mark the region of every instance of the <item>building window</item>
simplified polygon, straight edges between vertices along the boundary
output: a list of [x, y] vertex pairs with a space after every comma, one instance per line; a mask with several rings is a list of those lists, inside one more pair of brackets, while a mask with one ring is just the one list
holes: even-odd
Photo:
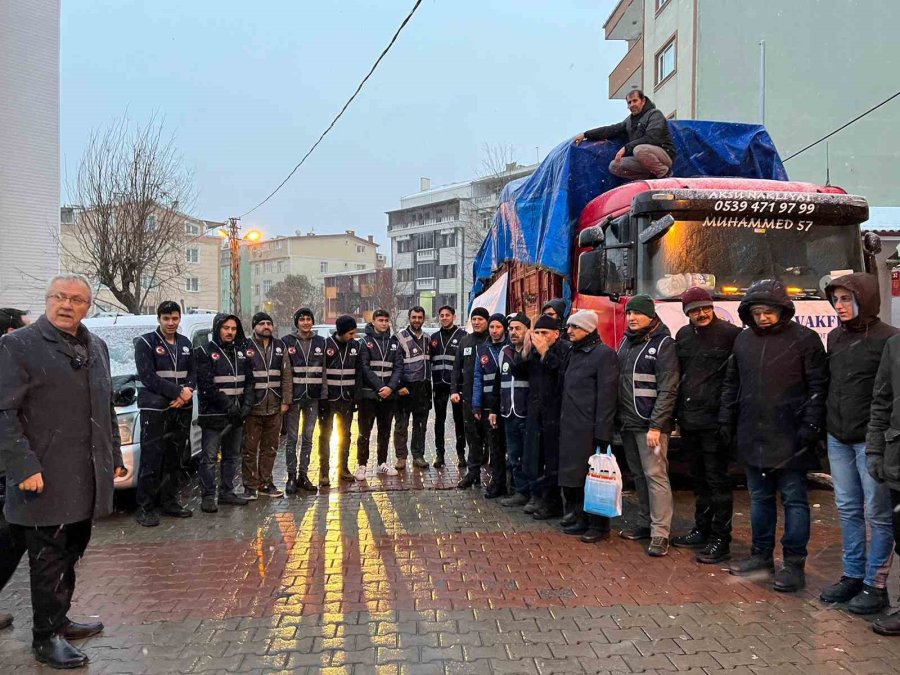
[[200, 227], [197, 223], [189, 222], [185, 222], [185, 233], [188, 235], [200, 235]]
[[455, 308], [457, 307], [456, 302], [456, 294], [439, 294], [437, 297], [437, 301], [433, 305], [436, 312], [439, 307], [446, 305]]
[[457, 266], [454, 264], [450, 265], [443, 265], [439, 266], [439, 278], [444, 279], [451, 279], [456, 278], [457, 274]]
[[397, 253], [406, 253], [411, 251], [411, 243], [412, 243], [410, 239], [406, 239], [402, 240], [397, 240]]
[[415, 235], [415, 246], [416, 250], [426, 249], [430, 249], [434, 248], [435, 232], [423, 232]]
[[676, 72], [676, 64], [677, 38], [673, 36], [671, 40], [656, 54], [655, 65], [656, 63], [655, 74], [655, 85], [659, 86]]
[[277, 263], [277, 272], [279, 273], [283, 273], [286, 271], [287, 265], [286, 261], [284, 260], [279, 260]]
[[261, 269], [261, 267], [259, 263], [254, 263], [253, 268], [253, 275], [256, 276], [260, 275]]
[[272, 281], [267, 279], [263, 281], [263, 292], [266, 296], [271, 291], [272, 285]]
[[397, 269], [397, 282], [406, 282], [413, 281], [413, 269]]
[[265, 273], [272, 273], [274, 270], [274, 264], [272, 261], [268, 261], [264, 263], [264, 269]]
[[186, 261], [189, 263], [199, 263], [199, 248], [196, 247], [186, 248]]
[[356, 267], [357, 270], [362, 270], [366, 269], [366, 265], [364, 264], [357, 264]]
[[422, 263], [417, 265], [416, 272], [416, 277], [420, 279], [423, 278], [435, 278], [435, 263]]
[[189, 277], [185, 279], [185, 288], [187, 292], [199, 292], [200, 288], [200, 281], [198, 277]]
[[321, 263], [320, 261], [320, 273], [327, 273], [328, 271], [328, 264], [326, 261], [322, 261]]
[[260, 286], [261, 285], [257, 284], [255, 285], [254, 286], [254, 296], [259, 296], [260, 294]]
[[357, 245], [356, 249], [357, 251], [357, 253], [365, 253], [366, 251], [366, 247], [363, 245]]
[[439, 237], [438, 244], [439, 248], [454, 248], [456, 245], [456, 234], [454, 231], [453, 233], [440, 235]]
[[670, 0], [655, 0], [655, 10], [657, 14], [668, 5]]
[[282, 249], [284, 244], [283, 240], [278, 239], [280, 240], [276, 240], [276, 249]]

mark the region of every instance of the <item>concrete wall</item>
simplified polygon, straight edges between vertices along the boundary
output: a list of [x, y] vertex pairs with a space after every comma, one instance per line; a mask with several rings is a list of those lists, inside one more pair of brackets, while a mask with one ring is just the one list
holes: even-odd
[[[757, 0], [750, 2], [699, 0], [699, 50], [697, 68], [697, 119], [759, 122], [759, 40], [766, 40], [766, 125], [783, 158], [816, 140], [897, 91], [895, 74], [900, 68], [900, 53], [896, 39], [896, 27], [900, 22], [900, 3], [881, 0]], [[900, 176], [894, 155], [900, 143], [900, 100], [895, 100], [829, 139], [831, 183], [867, 197], [872, 205], [900, 205], [896, 189]], [[825, 143], [786, 163], [790, 178], [822, 183], [826, 178]]]
[[[699, 0], [671, 0], [656, 13], [656, 0], [644, 0], [644, 92], [668, 118], [674, 113], [677, 118], [692, 118], [694, 70], [693, 65], [695, 6]], [[674, 35], [677, 39], [676, 52], [676, 73], [657, 87], [655, 83], [655, 62], [657, 53]]]
[[58, 272], [59, 263], [56, 240], [59, 222], [59, 91], [60, 5], [58, 0], [0, 0], [0, 306], [13, 306], [41, 312], [44, 305], [43, 294], [47, 279]]

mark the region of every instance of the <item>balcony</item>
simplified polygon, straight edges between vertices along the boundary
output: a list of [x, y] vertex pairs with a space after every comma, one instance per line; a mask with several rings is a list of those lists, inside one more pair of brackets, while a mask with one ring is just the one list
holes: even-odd
[[415, 282], [415, 287], [416, 291], [425, 291], [436, 290], [437, 280], [433, 278], [424, 278], [422, 279], [417, 279]]
[[419, 249], [416, 253], [416, 262], [432, 262], [436, 260], [438, 255], [436, 250], [432, 248], [433, 249]]
[[643, 65], [644, 39], [641, 37], [632, 43], [626, 55], [609, 75], [609, 99], [624, 99], [628, 92], [635, 88], [641, 88], [643, 84]]
[[624, 40], [633, 41], [642, 35], [643, 27], [643, 8], [644, 0], [620, 0], [604, 25], [606, 40]]

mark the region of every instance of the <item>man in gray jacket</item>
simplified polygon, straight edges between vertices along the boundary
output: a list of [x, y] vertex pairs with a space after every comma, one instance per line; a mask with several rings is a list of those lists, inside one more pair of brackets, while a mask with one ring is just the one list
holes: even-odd
[[0, 338], [0, 455], [5, 465], [7, 494], [4, 514], [11, 527], [15, 544], [12, 551], [4, 550], [0, 555], [20, 555], [27, 550], [30, 565], [33, 618], [33, 651], [37, 660], [57, 668], [72, 668], [86, 665], [88, 657], [68, 642], [102, 632], [102, 623], [79, 624], [67, 618], [75, 583], [75, 563], [82, 557], [90, 539], [92, 519], [110, 514], [113, 507], [114, 476], [125, 476], [113, 399], [108, 350], [104, 342], [90, 333], [81, 323], [92, 303], [91, 285], [81, 276], [65, 275], [52, 279], [46, 295], [46, 311], [35, 323]]
[[639, 517], [637, 526], [620, 532], [623, 538], [634, 540], [650, 538], [649, 555], [659, 557], [667, 554], [673, 511], [673, 500], [668, 473], [667, 449], [677, 398], [679, 379], [679, 366], [675, 344], [668, 329], [656, 314], [654, 301], [647, 295], [636, 295], [626, 305], [627, 330], [618, 350], [619, 369], [618, 422], [629, 468], [634, 478], [639, 500]]

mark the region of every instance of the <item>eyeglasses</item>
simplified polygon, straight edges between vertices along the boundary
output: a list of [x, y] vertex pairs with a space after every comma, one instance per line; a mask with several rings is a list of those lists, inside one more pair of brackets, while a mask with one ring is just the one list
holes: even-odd
[[49, 293], [45, 298], [54, 300], [57, 304], [62, 304], [68, 301], [74, 306], [82, 306], [90, 304], [90, 300], [84, 298], [80, 296], [69, 296], [59, 292], [55, 293]]
[[704, 306], [702, 307], [696, 308], [689, 310], [688, 315], [691, 316], [709, 313], [712, 313], [715, 309], [711, 306]]

